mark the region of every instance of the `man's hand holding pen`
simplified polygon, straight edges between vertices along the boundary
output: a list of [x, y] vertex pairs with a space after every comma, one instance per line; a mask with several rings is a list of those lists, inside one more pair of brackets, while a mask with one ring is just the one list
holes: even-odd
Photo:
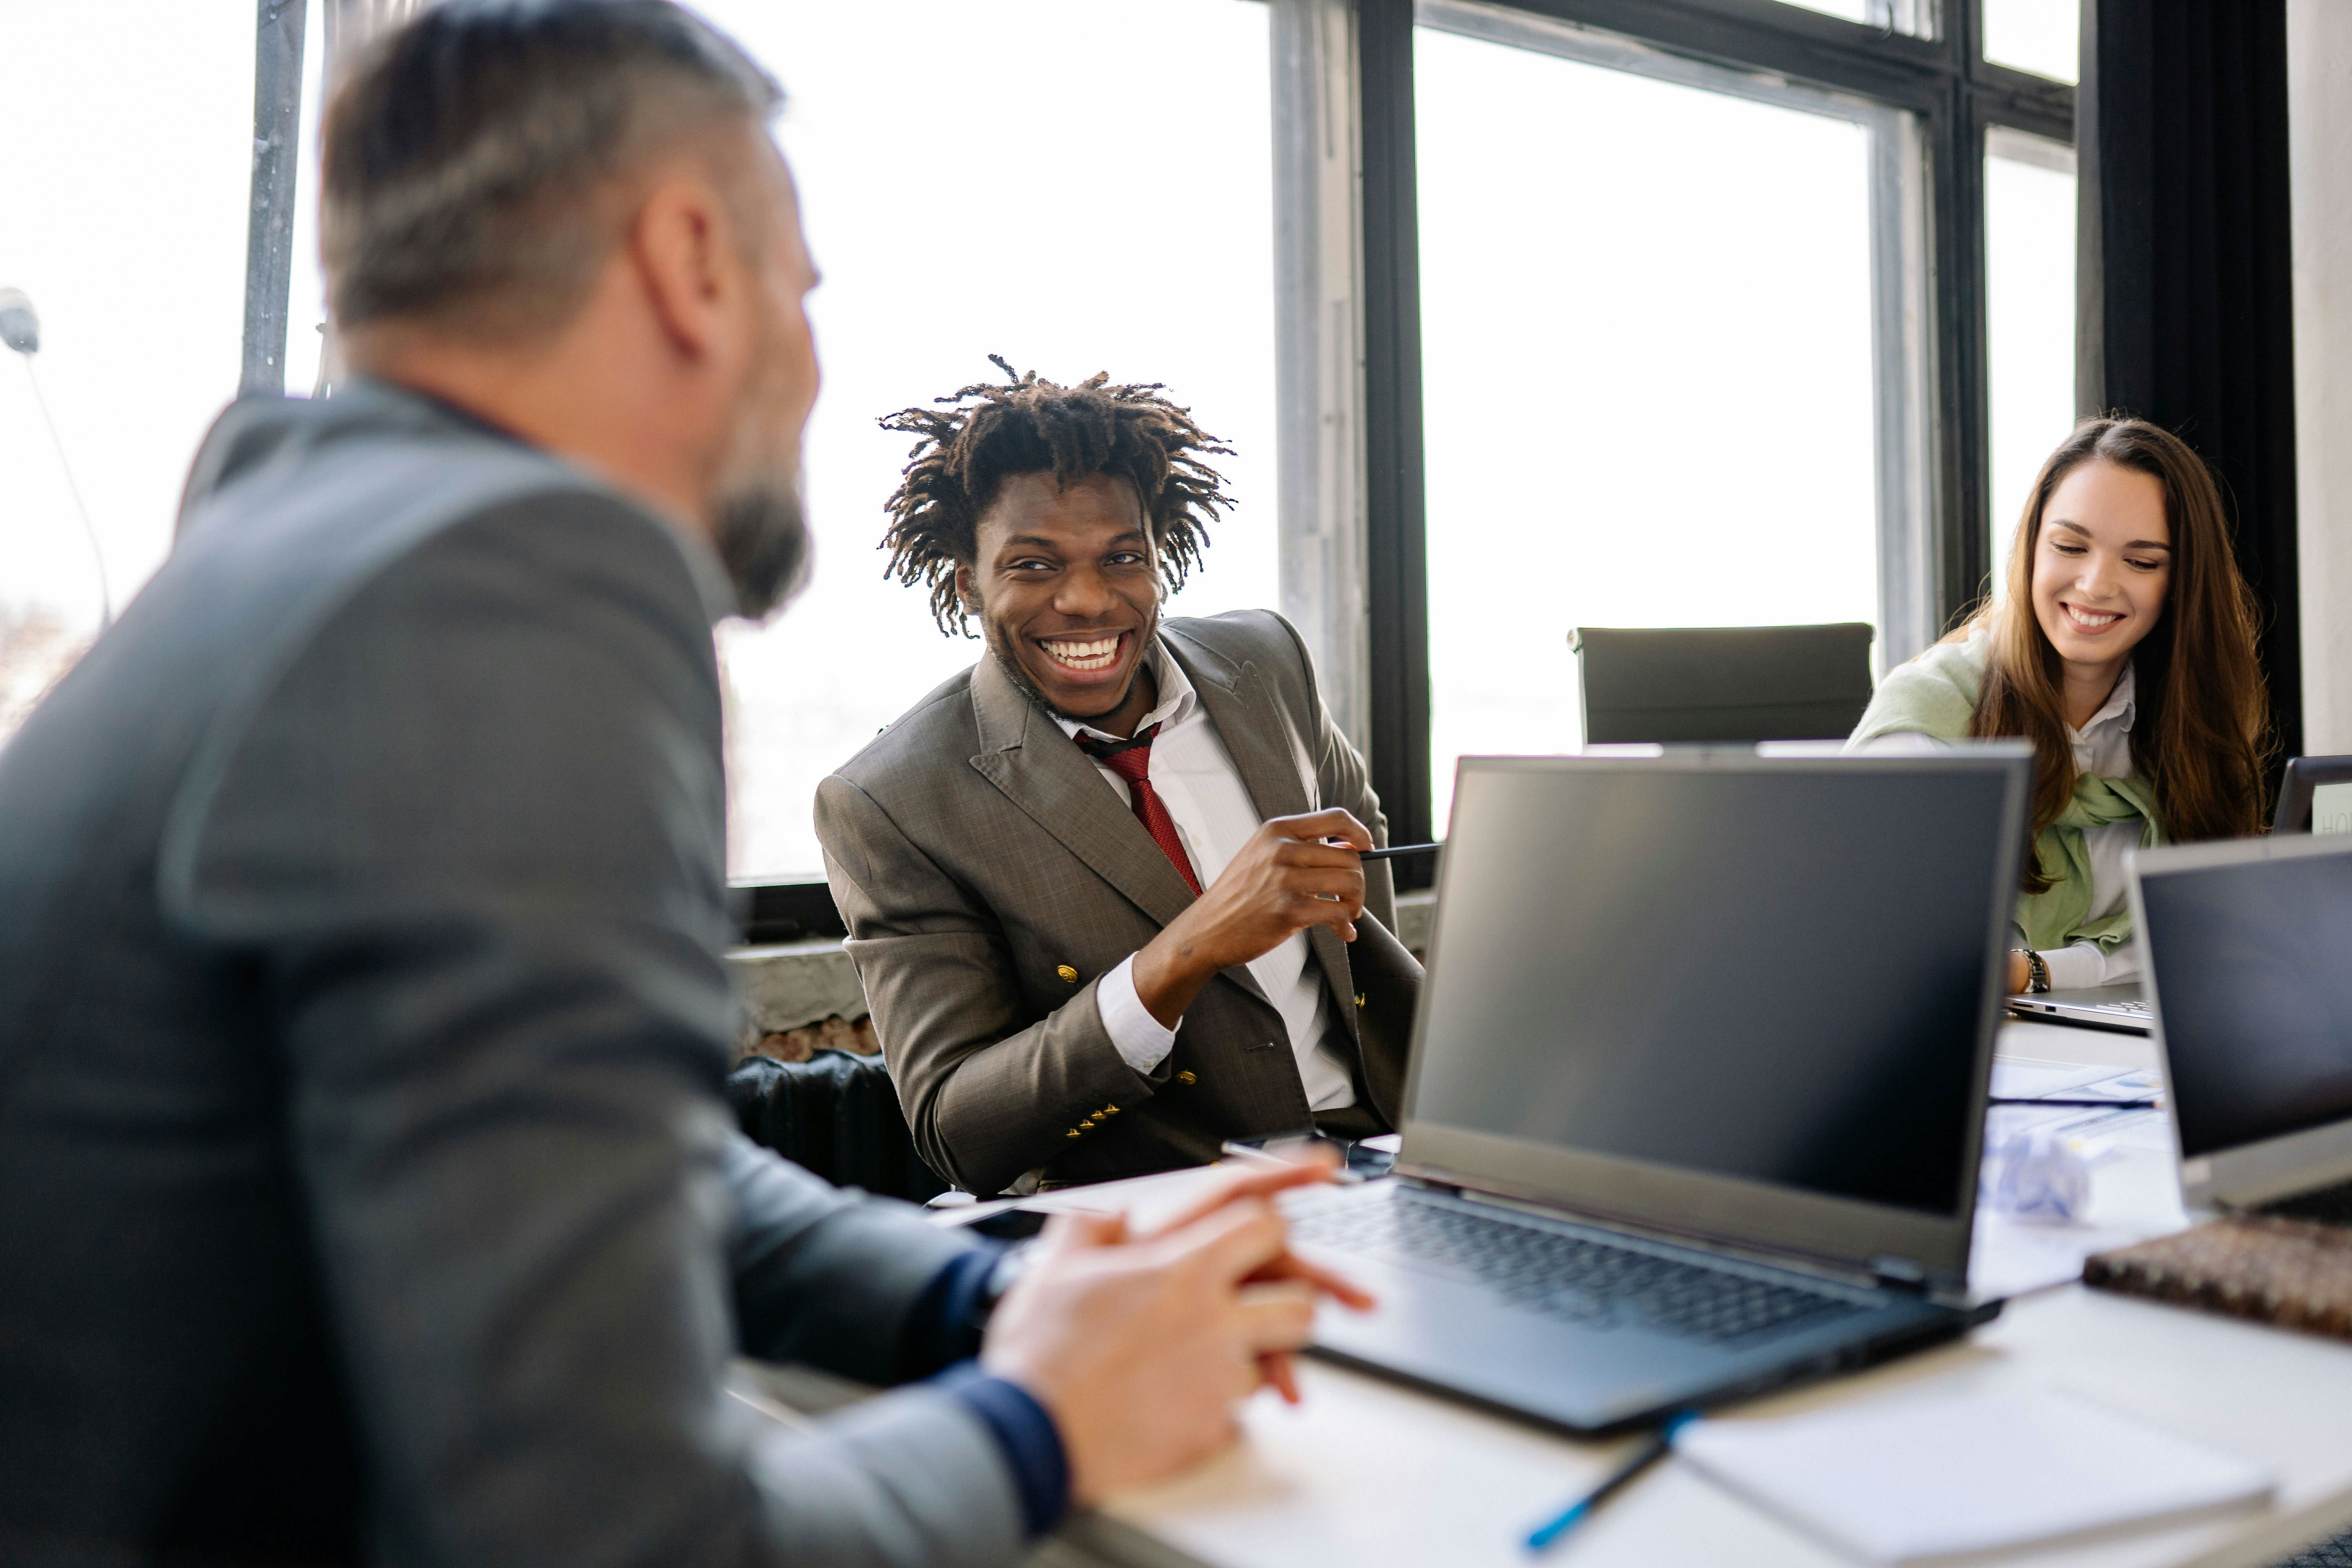
[[1249, 963], [1309, 926], [1329, 925], [1346, 941], [1355, 940], [1355, 921], [1362, 911], [1365, 884], [1360, 852], [1373, 848], [1370, 832], [1348, 811], [1335, 809], [1266, 821], [1202, 895], [1136, 955], [1132, 971], [1138, 996], [1154, 1017], [1171, 1028], [1209, 981], [1225, 968]]

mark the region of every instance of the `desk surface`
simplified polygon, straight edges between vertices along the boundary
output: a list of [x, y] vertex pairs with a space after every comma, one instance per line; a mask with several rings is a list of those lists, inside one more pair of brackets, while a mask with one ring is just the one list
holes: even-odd
[[[1525, 1532], [1603, 1474], [1631, 1442], [1580, 1443], [1318, 1362], [1303, 1366], [1304, 1405], [1295, 1410], [1265, 1394], [1245, 1407], [1244, 1443], [1181, 1481], [1115, 1499], [1100, 1524], [1074, 1531], [1110, 1557], [1224, 1568], [1459, 1564], [1745, 1568], [1846, 1563], [1848, 1560], [1670, 1461], [1653, 1469], [1551, 1553], [1531, 1560], [1517, 1544]], [[2352, 1345], [2095, 1292], [2074, 1283], [2013, 1300], [2000, 1319], [1962, 1342], [1853, 1376], [1738, 1406], [1730, 1420], [1789, 1414], [1907, 1390], [2048, 1386], [2074, 1391], [2174, 1431], [2270, 1462], [2282, 1479], [2276, 1504], [2264, 1510], [2055, 1551], [2008, 1553], [1986, 1561], [2032, 1568], [2258, 1568], [2352, 1525]], [[2011, 1025], [2000, 1042], [2003, 1056], [2139, 1067], [2154, 1060], [2146, 1038], [2051, 1026]], [[2126, 1152], [2101, 1170], [2094, 1221], [2162, 1214], [2170, 1177], [2168, 1158], [2146, 1149]]]

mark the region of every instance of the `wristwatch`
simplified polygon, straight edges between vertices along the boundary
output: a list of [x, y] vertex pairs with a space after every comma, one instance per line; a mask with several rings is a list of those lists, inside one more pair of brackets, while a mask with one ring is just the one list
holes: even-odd
[[2029, 994], [2044, 994], [2053, 990], [2047, 963], [2039, 952], [2029, 948], [2014, 949], [2026, 959], [2029, 968], [2029, 982], [2027, 989]]

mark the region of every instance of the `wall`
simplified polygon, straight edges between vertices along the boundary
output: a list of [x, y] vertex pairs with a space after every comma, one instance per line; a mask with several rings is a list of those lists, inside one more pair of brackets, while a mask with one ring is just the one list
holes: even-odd
[[2288, 0], [2292, 200], [2294, 205], [2294, 307], [2295, 322], [2300, 580], [2306, 752], [2352, 753], [2352, 6], [2342, 0]]

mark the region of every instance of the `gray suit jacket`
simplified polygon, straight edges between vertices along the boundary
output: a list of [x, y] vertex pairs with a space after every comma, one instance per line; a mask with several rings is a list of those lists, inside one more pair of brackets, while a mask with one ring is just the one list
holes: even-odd
[[[1156, 844], [1067, 735], [987, 658], [938, 689], [819, 787], [815, 816], [833, 891], [919, 1150], [966, 1191], [994, 1194], [1033, 1170], [1053, 1184], [1097, 1181], [1214, 1160], [1223, 1139], [1305, 1130], [1311, 1116], [1282, 1019], [1244, 967], [1225, 971], [1186, 1012], [1171, 1054], [1149, 1076], [1132, 1070], [1110, 1043], [1094, 997], [1100, 976], [1151, 940], [1194, 896]], [[1297, 635], [1276, 614], [1251, 611], [1162, 623], [1161, 641], [1192, 682], [1262, 818], [1342, 805], [1385, 841], [1386, 826], [1361, 757], [1328, 721]], [[1421, 967], [1393, 937], [1393, 888], [1385, 864], [1368, 868], [1367, 917], [1353, 945], [1321, 926], [1309, 934], [1346, 1056], [1356, 1061], [1359, 1104], [1394, 1125]]]
[[247, 403], [226, 415], [200, 457], [175, 556], [0, 754], [0, 1561], [884, 1564], [1010, 1561], [1021, 1533], [1011, 1473], [983, 1426], [936, 1391], [890, 1394], [806, 1436], [760, 1429], [720, 1389], [730, 1353], [812, 1361], [870, 1381], [893, 1377], [917, 1297], [961, 1247], [905, 1206], [840, 1194], [742, 1142], [720, 1099], [734, 1024], [726, 974], [719, 698], [708, 624], [727, 592], [707, 551], [581, 473], [421, 399], [362, 383], [328, 403]]

